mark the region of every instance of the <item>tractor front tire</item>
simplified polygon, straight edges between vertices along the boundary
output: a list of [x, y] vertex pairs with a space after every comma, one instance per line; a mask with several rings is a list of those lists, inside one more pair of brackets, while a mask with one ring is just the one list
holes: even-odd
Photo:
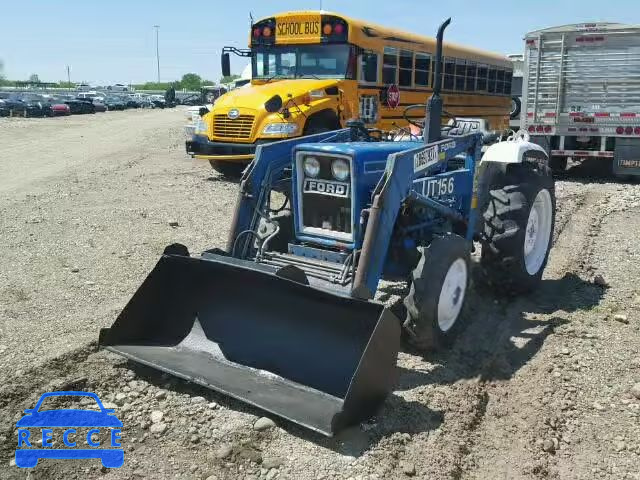
[[230, 179], [239, 179], [246, 165], [243, 163], [230, 162], [215, 160], [210, 160], [209, 162], [212, 168], [217, 172], [226, 177]]
[[470, 283], [470, 245], [463, 237], [453, 234], [448, 234], [434, 239], [428, 247], [420, 247], [420, 259], [412, 273], [409, 295], [403, 300], [407, 311], [404, 326], [408, 334], [407, 339], [410, 344], [421, 350], [428, 350], [450, 345], [461, 328], [465, 316], [464, 308]]
[[484, 230], [481, 235], [482, 253], [480, 262], [483, 279], [499, 293], [513, 295], [529, 292], [538, 287], [546, 264], [551, 246], [555, 219], [555, 192], [551, 169], [545, 165], [526, 163], [507, 167], [493, 182], [483, 214]]

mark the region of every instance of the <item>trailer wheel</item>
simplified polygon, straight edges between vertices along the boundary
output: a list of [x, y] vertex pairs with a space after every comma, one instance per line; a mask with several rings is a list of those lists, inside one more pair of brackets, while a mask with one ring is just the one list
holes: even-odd
[[212, 168], [217, 172], [230, 179], [239, 179], [246, 166], [244, 163], [229, 162], [214, 160], [210, 160], [209, 162]]
[[508, 167], [489, 193], [489, 200], [484, 209], [484, 230], [482, 237], [481, 273], [485, 281], [500, 293], [515, 294], [531, 291], [539, 285], [550, 251], [555, 219], [555, 199], [554, 184], [550, 168], [544, 165], [525, 163]]
[[558, 174], [564, 172], [566, 169], [568, 161], [567, 157], [552, 156], [549, 161], [549, 165], [551, 169], [554, 174]]
[[404, 302], [407, 312], [404, 326], [408, 333], [407, 338], [412, 345], [422, 350], [442, 347], [450, 344], [461, 327], [464, 317], [464, 307], [470, 282], [470, 250], [468, 242], [460, 236], [453, 234], [448, 234], [442, 237], [435, 238], [428, 247], [420, 247], [420, 260], [412, 273], [410, 291]]

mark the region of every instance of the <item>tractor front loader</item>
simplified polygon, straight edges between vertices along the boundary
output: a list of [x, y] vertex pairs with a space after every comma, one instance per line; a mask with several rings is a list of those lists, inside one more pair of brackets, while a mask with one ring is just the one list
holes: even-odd
[[[113, 324], [100, 332], [99, 345], [126, 357], [205, 386], [327, 435], [372, 416], [393, 388], [402, 329], [413, 345], [425, 349], [449, 344], [462, 326], [470, 276], [470, 255], [474, 241], [482, 246], [481, 268], [488, 282], [509, 293], [530, 290], [539, 283], [551, 243], [555, 206], [554, 190], [545, 151], [522, 136], [489, 146], [481, 160], [484, 139], [466, 120], [454, 120], [441, 129], [440, 81], [435, 83], [434, 92], [426, 107], [423, 141], [383, 141], [356, 121], [348, 129], [259, 146], [256, 157], [243, 176], [226, 249], [190, 256], [186, 247], [177, 244], [167, 247], [159, 262]], [[405, 318], [399, 318], [374, 299], [381, 279], [409, 280]], [[440, 79], [443, 33], [449, 21], [439, 29], [435, 78]], [[267, 105], [277, 111], [283, 102], [272, 98]]]

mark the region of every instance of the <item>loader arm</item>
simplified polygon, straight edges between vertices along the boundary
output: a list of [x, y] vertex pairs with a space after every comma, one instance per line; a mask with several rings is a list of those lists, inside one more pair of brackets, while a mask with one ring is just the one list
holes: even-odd
[[[442, 167], [449, 159], [461, 154], [466, 154], [464, 170], [449, 173], [453, 175], [459, 174], [465, 175], [470, 179], [474, 178], [476, 162], [479, 158], [482, 141], [480, 134], [470, 134], [454, 138], [446, 138], [437, 142], [389, 155], [383, 177], [374, 191], [361, 253], [351, 295], [355, 298], [370, 299], [374, 297], [383, 269], [397, 217], [402, 205], [409, 201], [417, 202], [428, 208], [437, 208], [439, 213], [456, 217], [461, 213], [444, 204], [428, 198], [416, 190], [415, 181], [421, 178], [428, 178], [430, 172]], [[463, 212], [470, 214], [466, 238], [471, 241], [475, 219], [474, 206], [475, 191], [468, 199], [467, 205], [463, 205]]]

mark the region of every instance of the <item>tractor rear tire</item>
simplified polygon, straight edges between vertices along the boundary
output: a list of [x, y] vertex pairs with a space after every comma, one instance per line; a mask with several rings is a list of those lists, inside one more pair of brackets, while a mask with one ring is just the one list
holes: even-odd
[[223, 161], [214, 160], [210, 160], [209, 162], [212, 168], [217, 172], [226, 177], [230, 179], [239, 179], [246, 166], [244, 163], [229, 162]]
[[407, 339], [410, 344], [421, 350], [428, 350], [450, 345], [461, 328], [465, 315], [464, 308], [470, 283], [470, 245], [463, 237], [453, 234], [448, 234], [434, 239], [428, 247], [419, 247], [421, 257], [412, 273], [409, 295], [403, 300], [407, 311], [404, 326], [408, 333]]
[[492, 184], [483, 213], [484, 229], [481, 236], [482, 250], [480, 265], [483, 279], [499, 293], [514, 295], [532, 291], [540, 284], [543, 271], [546, 265], [551, 245], [555, 219], [555, 194], [553, 178], [549, 166], [528, 163], [507, 166], [499, 176], [493, 178]]

